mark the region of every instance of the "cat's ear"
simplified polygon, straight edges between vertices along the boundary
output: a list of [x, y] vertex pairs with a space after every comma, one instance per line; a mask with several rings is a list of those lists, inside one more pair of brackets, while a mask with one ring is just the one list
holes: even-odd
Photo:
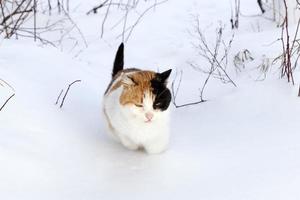
[[136, 84], [132, 77], [128, 76], [130, 75], [123, 74], [122, 77], [122, 83], [129, 86], [132, 85], [136, 85]]
[[157, 80], [163, 83], [166, 83], [171, 73], [172, 69], [170, 69], [161, 73], [157, 73]]

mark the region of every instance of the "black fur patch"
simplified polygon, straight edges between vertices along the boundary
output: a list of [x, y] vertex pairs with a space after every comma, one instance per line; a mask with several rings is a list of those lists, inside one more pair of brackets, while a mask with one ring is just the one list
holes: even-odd
[[113, 78], [119, 71], [123, 70], [124, 64], [124, 45], [125, 44], [121, 43], [117, 51], [114, 62], [112, 76]]
[[153, 94], [155, 95], [155, 99], [153, 105], [153, 109], [157, 110], [158, 109], [162, 111], [163, 111], [167, 110], [170, 104], [171, 100], [171, 94], [170, 90], [166, 87], [166, 81], [169, 76], [171, 72], [171, 70], [169, 70], [160, 74], [158, 73], [154, 79], [152, 80], [151, 81], [151, 86], [153, 89]]

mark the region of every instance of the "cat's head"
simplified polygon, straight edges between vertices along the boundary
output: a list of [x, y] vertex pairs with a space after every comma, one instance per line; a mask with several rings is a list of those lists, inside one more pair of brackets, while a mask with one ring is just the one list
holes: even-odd
[[171, 73], [171, 69], [161, 73], [157, 73], [150, 71], [138, 71], [131, 73], [121, 75], [121, 82], [123, 86], [123, 90], [120, 99], [120, 104], [126, 109], [126, 113], [130, 115], [138, 120], [143, 121], [148, 123], [160, 119], [161, 113], [167, 110], [170, 104], [171, 100], [171, 93], [167, 86], [167, 81]]

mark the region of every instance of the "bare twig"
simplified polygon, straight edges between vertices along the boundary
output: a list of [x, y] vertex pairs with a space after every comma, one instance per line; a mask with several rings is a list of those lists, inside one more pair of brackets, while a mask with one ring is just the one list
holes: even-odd
[[[109, 18], [109, 14], [112, 8], [115, 7], [120, 10], [124, 13], [123, 17], [119, 20], [113, 25], [112, 29], [116, 27], [121, 24], [122, 24], [122, 30], [121, 34], [116, 37], [118, 38], [122, 37], [122, 42], [127, 42], [131, 36], [133, 31], [135, 28], [140, 22], [145, 15], [151, 10], [155, 10], [157, 6], [164, 3], [168, 1], [169, 0], [163, 0], [159, 2], [157, 0], [153, 3], [150, 3], [153, 1], [149, 1], [145, 0], [145, 2], [149, 2], [150, 6], [143, 10], [142, 12], [138, 10], [138, 8], [139, 0], [129, 1], [128, 0], [126, 4], [125, 1], [104, 0], [104, 1], [87, 12], [87, 16], [88, 15], [92, 13], [97, 14], [98, 10], [105, 7], [104, 16], [101, 25], [101, 38], [103, 38], [106, 24], [106, 22]], [[137, 15], [136, 19], [132, 24], [128, 23], [128, 18], [133, 15]]]
[[[224, 84], [228, 82], [232, 84], [236, 87], [238, 86], [235, 83], [230, 77], [226, 71], [227, 61], [228, 54], [232, 43], [234, 38], [234, 34], [229, 41], [227, 46], [223, 39], [223, 32], [224, 28], [221, 24], [220, 26], [217, 30], [216, 42], [214, 47], [213, 48], [209, 47], [205, 37], [200, 28], [200, 22], [198, 17], [196, 20], [196, 36], [199, 40], [199, 44], [194, 45], [195, 47], [198, 51], [199, 55], [206, 59], [211, 65], [210, 69], [208, 73], [210, 73], [210, 71], [214, 71], [212, 73], [216, 72], [219, 76], [218, 79], [223, 80]], [[220, 59], [219, 56], [220, 52], [219, 51], [220, 46], [221, 42], [223, 44], [224, 52], [223, 56]]]
[[[177, 70], [176, 72], [175, 79], [173, 81], [171, 87], [172, 101], [173, 105], [177, 108], [181, 108], [183, 107], [195, 105], [205, 102], [207, 100], [203, 100], [202, 96], [204, 88], [206, 87], [204, 86], [201, 91], [200, 98], [202, 100], [193, 102], [181, 104], [180, 105], [176, 103], [176, 101], [179, 89], [181, 84], [183, 72], [181, 71], [180, 70], [180, 75], [178, 85], [177, 83], [177, 87], [175, 90], [175, 82], [177, 78]], [[206, 83], [205, 84], [206, 86]]]
[[15, 93], [11, 95], [4, 103], [0, 108], [0, 111], [4, 110], [3, 109], [6, 105], [15, 95]]
[[74, 81], [68, 85], [68, 87], [63, 97], [62, 101], [60, 105], [60, 108], [62, 108], [64, 104], [64, 102], [69, 91], [71, 86], [76, 83], [79, 82], [81, 82], [81, 80], [76, 80]]
[[221, 24], [216, 33], [216, 40], [214, 46], [212, 47], [209, 46], [203, 33], [200, 29], [200, 23], [199, 18], [197, 18], [195, 27], [196, 35], [195, 35], [199, 42], [193, 44], [199, 55], [206, 60], [207, 60], [210, 65], [209, 69], [203, 69], [198, 65], [194, 63], [189, 63], [193, 69], [202, 73], [206, 75], [206, 77], [202, 85], [199, 89], [200, 93], [199, 97], [200, 99], [199, 101], [191, 102], [179, 105], [176, 102], [177, 95], [182, 81], [182, 77], [183, 71], [180, 72], [179, 81], [175, 89], [175, 82], [178, 76], [177, 72], [174, 80], [171, 85], [172, 99], [173, 105], [177, 108], [194, 105], [205, 102], [204, 95], [205, 90], [211, 78], [215, 78], [220, 80], [224, 83], [230, 83], [234, 86], [237, 86], [232, 79], [231, 79], [226, 71], [226, 69], [228, 62], [228, 55], [234, 38], [234, 34], [227, 43], [223, 39], [223, 34], [224, 28]]
[[157, 2], [148, 8], [142, 13], [140, 15], [136, 21], [131, 27], [126, 39], [127, 42], [132, 33], [134, 29], [140, 21], [145, 14], [152, 9], [156, 7], [156, 6], [167, 2], [169, 0], [165, 0], [160, 2], [157, 3]]
[[[294, 86], [294, 81], [292, 63], [293, 49], [295, 46], [296, 38], [298, 33], [300, 21], [300, 19], [299, 19], [294, 37], [294, 39], [292, 45], [290, 43], [289, 25], [288, 10], [287, 4], [286, 0], [283, 0], [285, 10], [285, 14], [284, 21], [282, 27], [281, 35], [282, 49], [283, 51], [282, 56], [279, 56], [282, 58], [281, 71], [281, 77], [282, 77], [286, 76], [289, 83], [291, 81]], [[298, 60], [297, 58], [296, 63]]]
[[0, 84], [3, 86], [1, 83], [2, 82], [11, 89], [11, 91], [15, 92], [15, 90], [9, 83], [4, 80], [0, 78]]
[[262, 1], [261, 0], [257, 0], [257, 1], [262, 13], [265, 13], [265, 9], [263, 8]]
[[36, 21], [36, 14], [37, 10], [36, 12], [37, 5], [37, 1], [36, 3], [37, 0], [34, 0], [34, 4], [33, 8], [34, 14], [34, 41], [38, 40], [37, 39], [36, 34], [36, 26], [37, 28]]
[[48, 0], [48, 7], [49, 15], [51, 15], [52, 8], [51, 1], [52, 0]]
[[57, 6], [59, 15], [61, 12], [62, 5], [61, 4], [60, 0], [57, 0]]
[[10, 33], [8, 37], [9, 38], [13, 35], [24, 22], [27, 17], [28, 19], [29, 15], [28, 15], [32, 10], [33, 12], [33, 5], [31, 4], [32, 2], [32, 0], [29, 0], [27, 4], [24, 9], [24, 12], [21, 12], [19, 17], [18, 18], [14, 23], [13, 28], [12, 28]]
[[[39, 8], [43, 9], [42, 5], [43, 2], [36, 0], [0, 0], [0, 35], [4, 34], [4, 37], [9, 39], [14, 36], [18, 39], [20, 37], [33, 38], [34, 40], [46, 45], [51, 45], [55, 47], [59, 47], [63, 48], [63, 41], [70, 40], [74, 43], [74, 47], [78, 45], [84, 45], [84, 47], [87, 47], [87, 42], [82, 32], [66, 10], [65, 10], [63, 5], [67, 3], [67, 10], [68, 8], [69, 0], [66, 2], [63, 0], [56, 0], [58, 12], [63, 13], [63, 15], [61, 15], [55, 20], [50, 19], [50, 17], [46, 20], [39, 20], [46, 13], [46, 11], [39, 10]], [[44, 2], [47, 6], [46, 7], [47, 13], [51, 14], [52, 10], [52, 4], [53, 0], [48, 0]], [[50, 41], [50, 40], [46, 38], [50, 35], [48, 34], [51, 33], [51, 38], [57, 38]], [[74, 37], [73, 34], [78, 34], [80, 38]], [[78, 42], [81, 37], [82, 43]], [[46, 23], [43, 27], [42, 23]], [[33, 24], [32, 26], [28, 26], [29, 24]]]
[[103, 7], [109, 0], [105, 0], [104, 2], [97, 6], [96, 6], [90, 10], [85, 14], [90, 15], [88, 14], [92, 13], [96, 14], [98, 10], [99, 9]]
[[127, 23], [128, 13], [129, 15], [129, 10], [128, 8], [124, 17], [123, 29], [122, 34], [122, 42], [124, 42], [125, 34], [126, 27]]
[[64, 90], [62, 89], [58, 97], [57, 98], [57, 99], [55, 103], [55, 105], [57, 105]]
[[7, 86], [12, 92], [12, 94], [4, 103], [1, 107], [0, 110], [1, 111], [5, 106], [15, 95], [15, 90], [9, 83], [2, 79], [0, 79], [0, 85], [3, 87]]
[[65, 15], [68, 19], [74, 26], [78, 32], [80, 36], [81, 37], [83, 42], [84, 42], [86, 48], [87, 46], [88, 48], [88, 44], [81, 30], [78, 26], [70, 16], [66, 10], [65, 11], [64, 7], [62, 7], [62, 11], [63, 11]]
[[240, 9], [240, 0], [235, 0], [234, 10], [234, 14], [231, 6], [231, 18], [230, 20], [231, 24], [231, 28], [234, 29], [238, 29], [239, 25], [239, 21]]
[[106, 20], [108, 16], [112, 1], [113, 0], [110, 0], [109, 4], [107, 9], [103, 20], [101, 26], [101, 39], [103, 37], [104, 33], [104, 28]]

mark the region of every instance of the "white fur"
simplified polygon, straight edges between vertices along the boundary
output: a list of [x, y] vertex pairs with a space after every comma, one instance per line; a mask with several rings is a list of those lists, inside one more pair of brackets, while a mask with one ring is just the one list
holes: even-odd
[[[106, 118], [113, 128], [113, 130], [110, 129], [111, 134], [118, 140], [127, 148], [132, 150], [136, 150], [140, 147], [144, 148], [147, 153], [151, 154], [160, 153], [166, 150], [167, 146], [169, 142], [169, 111], [154, 111], [152, 105], [153, 101], [150, 97], [146, 95], [143, 103], [143, 107], [137, 107], [133, 105], [120, 105], [119, 100], [123, 88], [121, 87], [117, 89], [104, 96], [103, 105]], [[152, 112], [154, 115], [151, 121], [146, 123], [147, 119], [144, 115], [148, 112]]]

